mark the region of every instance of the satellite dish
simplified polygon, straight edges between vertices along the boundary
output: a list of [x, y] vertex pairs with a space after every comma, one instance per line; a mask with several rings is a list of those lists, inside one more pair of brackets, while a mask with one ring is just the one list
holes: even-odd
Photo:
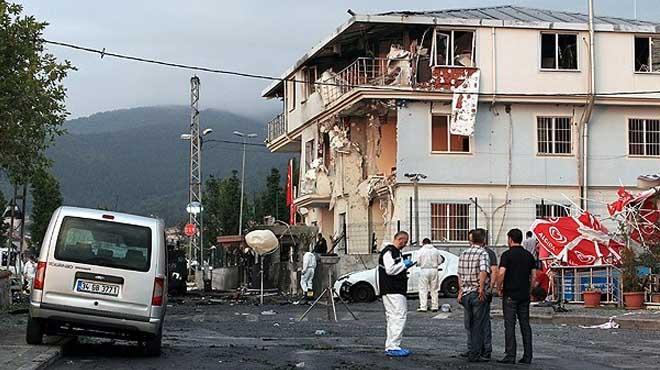
[[255, 251], [258, 255], [262, 256], [269, 253], [275, 251], [279, 246], [279, 242], [276, 236], [272, 231], [268, 230], [255, 230], [245, 235], [245, 241], [247, 245]]

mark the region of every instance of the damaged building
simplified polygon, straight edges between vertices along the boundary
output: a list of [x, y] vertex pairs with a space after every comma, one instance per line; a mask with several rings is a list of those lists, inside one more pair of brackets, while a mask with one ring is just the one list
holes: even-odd
[[[364, 263], [396, 230], [412, 230], [418, 212], [420, 234], [447, 248], [465, 247], [469, 228], [486, 227], [491, 245], [503, 245], [509, 227], [527, 228], [535, 218], [559, 216], [579, 207], [605, 215], [605, 206], [620, 184], [634, 186], [638, 174], [657, 172], [660, 167], [660, 100], [660, 56], [660, 23], [597, 16], [590, 34], [587, 15], [511, 6], [485, 8], [355, 15], [307, 53], [262, 93], [264, 98], [282, 100], [282, 113], [269, 122], [267, 145], [272, 152], [300, 152], [300, 172], [294, 202], [304, 223], [318, 226], [322, 233], [336, 241], [336, 251], [347, 256], [343, 272], [353, 263]], [[413, 172], [427, 175], [419, 184], [419, 202], [413, 203], [413, 186], [405, 175]]]

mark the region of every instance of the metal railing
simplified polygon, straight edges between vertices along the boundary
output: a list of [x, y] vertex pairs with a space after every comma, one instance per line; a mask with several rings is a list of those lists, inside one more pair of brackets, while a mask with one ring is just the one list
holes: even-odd
[[569, 303], [584, 303], [582, 294], [589, 289], [598, 289], [602, 294], [601, 302], [605, 304], [614, 304], [621, 306], [623, 302], [623, 284], [621, 270], [615, 266], [611, 265], [604, 265], [600, 266], [560, 266], [550, 267], [553, 273], [554, 299]]
[[388, 58], [373, 58], [361, 57], [339, 72], [331, 77], [323, 80], [320, 86], [322, 97], [326, 105], [337, 100], [345, 94], [361, 86], [383, 86], [388, 85], [394, 81], [400, 72], [393, 71], [392, 76], [388, 72]]
[[267, 127], [267, 142], [271, 142], [277, 138], [285, 134], [287, 130], [286, 123], [286, 118], [284, 113], [281, 113], [275, 117], [270, 121], [268, 122]]

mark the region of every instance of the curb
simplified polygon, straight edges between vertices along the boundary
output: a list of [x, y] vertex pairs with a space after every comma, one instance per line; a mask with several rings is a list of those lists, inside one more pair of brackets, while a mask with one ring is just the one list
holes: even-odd
[[[585, 325], [586, 326], [599, 325], [608, 322], [609, 317], [593, 316], [567, 315], [536, 315], [532, 314], [530, 317], [530, 322], [540, 324], [568, 325], [573, 326]], [[622, 317], [618, 317], [613, 320], [620, 325], [620, 329], [626, 329], [650, 331], [660, 331], [660, 320], [648, 319], [633, 319]], [[503, 314], [500, 312], [492, 312], [492, 318], [503, 319]]]
[[[47, 368], [61, 358], [65, 350], [65, 347], [71, 342], [71, 338], [63, 338], [54, 343], [53, 343], [44, 351], [38, 351], [29, 363], [23, 365], [15, 370], [42, 370]], [[29, 352], [37, 352], [39, 347], [36, 347]]]

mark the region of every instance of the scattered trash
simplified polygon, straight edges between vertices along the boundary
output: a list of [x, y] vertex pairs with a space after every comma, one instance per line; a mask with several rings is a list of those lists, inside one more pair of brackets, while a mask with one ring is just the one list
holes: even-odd
[[315, 333], [315, 335], [319, 336], [323, 336], [327, 334], [327, 331], [323, 330], [316, 330]]
[[578, 327], [585, 329], [617, 329], [621, 326], [616, 322], [614, 321], [614, 317], [610, 317], [609, 321], [605, 323], [599, 325], [585, 326], [581, 325]]
[[441, 306], [441, 311], [445, 313], [451, 312], [452, 310], [451, 305], [446, 303]]
[[450, 315], [451, 314], [447, 313], [443, 312], [444, 313], [440, 313], [433, 317], [431, 318], [434, 319], [448, 319]]
[[269, 316], [270, 315], [275, 315], [278, 313], [273, 310], [268, 310], [267, 311], [263, 311], [262, 310], [261, 315]]
[[210, 303], [217, 304], [222, 304], [223, 301], [219, 299], [210, 299]]
[[248, 313], [241, 313], [242, 316], [247, 316], [251, 314]]
[[296, 368], [304, 368], [305, 366], [305, 362], [301, 362], [296, 364]]
[[234, 314], [235, 316], [239, 316], [242, 315], [238, 312], [235, 312]]
[[274, 327], [278, 327], [281, 325], [278, 323], [274, 323], [273, 325]]

